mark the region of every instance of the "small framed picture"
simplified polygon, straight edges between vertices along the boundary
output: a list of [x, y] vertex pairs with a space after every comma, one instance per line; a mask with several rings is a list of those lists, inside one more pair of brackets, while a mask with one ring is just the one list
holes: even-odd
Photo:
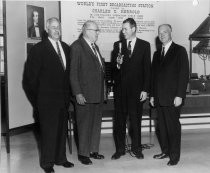
[[44, 31], [44, 8], [42, 7], [35, 6], [31, 5], [27, 5], [27, 32], [28, 38], [35, 39], [40, 39], [42, 38], [42, 34]]

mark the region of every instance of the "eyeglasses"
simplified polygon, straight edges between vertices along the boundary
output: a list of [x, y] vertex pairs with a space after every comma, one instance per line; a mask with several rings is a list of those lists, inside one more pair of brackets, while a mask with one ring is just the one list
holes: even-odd
[[87, 30], [91, 30], [96, 32], [100, 32], [100, 30], [98, 29], [85, 29]]

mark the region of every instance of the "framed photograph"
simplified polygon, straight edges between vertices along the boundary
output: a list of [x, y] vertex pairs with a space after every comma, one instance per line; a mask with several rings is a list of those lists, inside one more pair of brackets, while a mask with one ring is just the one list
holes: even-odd
[[27, 32], [28, 38], [35, 39], [40, 39], [42, 38], [42, 34], [44, 30], [44, 8], [42, 7], [35, 6], [31, 5], [27, 5]]

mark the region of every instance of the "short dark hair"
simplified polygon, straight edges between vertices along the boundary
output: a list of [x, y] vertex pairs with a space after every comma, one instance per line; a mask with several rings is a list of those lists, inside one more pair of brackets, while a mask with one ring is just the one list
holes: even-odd
[[129, 23], [132, 29], [133, 26], [134, 27], [137, 29], [137, 26], [135, 20], [132, 18], [128, 18], [124, 20], [123, 23], [124, 24], [125, 23]]

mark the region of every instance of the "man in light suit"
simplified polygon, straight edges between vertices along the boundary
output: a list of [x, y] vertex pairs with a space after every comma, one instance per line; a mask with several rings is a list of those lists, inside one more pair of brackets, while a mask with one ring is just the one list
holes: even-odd
[[48, 33], [48, 38], [38, 43], [33, 47], [31, 49], [25, 64], [25, 67], [23, 77], [23, 88], [27, 96], [33, 107], [38, 113], [38, 118], [39, 122], [41, 139], [40, 164], [46, 173], [50, 173], [54, 172], [53, 166], [56, 165], [54, 164], [63, 166], [67, 168], [75, 166], [72, 163], [67, 161], [66, 154], [66, 147], [67, 125], [68, 111], [70, 103], [70, 82], [69, 78], [70, 66], [70, 49], [68, 45], [63, 42], [59, 40], [61, 35], [61, 28], [59, 20], [55, 18], [48, 19], [46, 24]]
[[150, 86], [151, 57], [150, 44], [146, 41], [143, 40], [136, 37], [137, 28], [135, 20], [131, 18], [127, 18], [129, 19], [124, 20], [122, 26], [122, 32], [124, 39], [115, 43], [113, 52], [112, 57], [113, 67], [114, 89], [114, 94], [115, 112], [113, 126], [113, 132], [116, 150], [112, 157], [113, 160], [119, 159], [123, 155], [125, 155], [125, 146], [126, 124], [127, 117], [129, 117], [130, 122], [131, 142], [131, 150], [135, 157], [139, 159], [143, 159], [143, 155], [141, 147], [141, 125], [143, 104], [147, 97], [147, 93], [149, 92]]
[[104, 63], [99, 50], [95, 43], [98, 39], [99, 31], [98, 25], [93, 21], [88, 21], [83, 25], [82, 32], [82, 36], [71, 45], [70, 58], [71, 56], [70, 75], [70, 79], [72, 91], [76, 99], [75, 105], [76, 111], [76, 119], [78, 134], [78, 142], [79, 147], [78, 152], [78, 160], [83, 164], [89, 165], [93, 163], [90, 158], [97, 159], [102, 159], [105, 157], [97, 152], [99, 152], [99, 146], [101, 129], [102, 113], [102, 106], [104, 99], [104, 75], [105, 70]]
[[184, 47], [174, 43], [172, 40], [172, 26], [168, 24], [164, 24], [159, 26], [158, 30], [158, 34], [159, 38], [162, 43], [162, 47], [155, 52], [154, 55], [152, 65], [152, 85], [150, 102], [152, 106], [156, 106], [157, 110], [157, 116], [158, 124], [157, 122], [158, 137], [160, 145], [162, 152], [161, 154], [154, 155], [154, 159], [163, 159], [169, 157], [169, 161], [166, 165], [172, 166], [177, 164], [180, 160], [181, 126], [179, 121], [180, 115], [180, 110], [183, 104], [186, 95], [186, 91], [189, 75], [189, 65], [187, 53]]

